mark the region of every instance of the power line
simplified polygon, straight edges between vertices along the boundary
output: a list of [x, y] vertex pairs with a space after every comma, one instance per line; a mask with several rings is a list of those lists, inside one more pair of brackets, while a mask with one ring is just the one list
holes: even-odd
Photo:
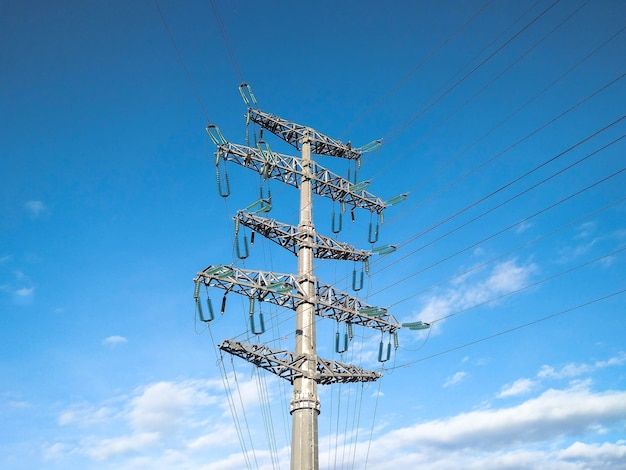
[[[519, 226], [540, 215], [562, 204], [599, 185], [607, 181], [606, 177], [588, 186], [571, 194], [568, 196], [522, 219], [498, 231], [439, 260], [395, 282], [394, 283], [375, 292], [371, 295], [376, 295], [388, 289], [404, 282], [428, 270], [478, 246], [514, 228]], [[416, 296], [416, 294], [393, 303], [396, 305]], [[626, 198], [623, 198], [607, 206], [601, 210], [603, 210], [625, 200]], [[568, 223], [563, 228], [571, 225], [573, 223]], [[596, 211], [591, 214], [597, 214], [600, 211]], [[521, 247], [528, 247], [527, 243]], [[618, 175], [612, 174], [610, 178]], [[501, 256], [495, 259], [499, 259], [503, 256]], [[584, 218], [590, 217], [586, 215]], [[510, 250], [507, 254], [511, 254]], [[580, 218], [577, 221], [584, 219]], [[552, 234], [558, 232], [554, 231]]]
[[240, 67], [230, 41], [220, 13], [219, 9], [217, 5], [216, 0], [211, 0], [211, 5], [217, 22], [228, 54], [232, 65], [240, 84], [244, 82]]
[[[599, 130], [588, 136], [561, 152], [488, 194], [443, 219], [411, 237], [398, 245], [405, 246], [460, 215], [504, 190], [566, 154], [622, 121], [626, 116], [622, 117], [605, 126]], [[455, 228], [438, 237], [434, 240], [403, 257], [403, 259], [434, 243], [483, 217], [555, 177], [612, 145], [623, 139], [626, 135], [623, 135], [564, 168], [535, 184], [511, 197]], [[391, 266], [389, 265], [378, 270], [379, 272]]]
[[489, 0], [481, 7], [469, 18], [463, 23], [449, 36], [442, 42], [423, 59], [414, 66], [408, 73], [392, 86], [390, 90], [372, 105], [354, 122], [344, 131], [342, 135], [345, 135], [376, 109], [400, 88], [412, 76], [427, 63], [466, 27], [472, 22], [491, 4], [493, 0]]
[[415, 121], [429, 110], [451, 92], [459, 85], [496, 55], [542, 17], [557, 4], [561, 0], [556, 0], [528, 23], [510, 38], [501, 45], [450, 87], [445, 92], [412, 118], [399, 129], [385, 138], [385, 141], [388, 142], [394, 139], [412, 125]]
[[168, 35], [177, 55], [178, 60], [185, 73], [187, 79], [191, 87], [193, 93], [204, 115], [206, 122], [211, 123], [206, 109], [190, 72], [177, 45], [172, 32], [159, 5], [158, 0], [153, 0]]
[[526, 328], [556, 317], [568, 314], [575, 311], [617, 296], [626, 293], [626, 289], [614, 292], [587, 302], [537, 319], [497, 333], [483, 337], [479, 339], [469, 342], [460, 345], [419, 359], [407, 362], [401, 365], [393, 366], [387, 370], [390, 370], [409, 367], [414, 364], [435, 358], [476, 344]]

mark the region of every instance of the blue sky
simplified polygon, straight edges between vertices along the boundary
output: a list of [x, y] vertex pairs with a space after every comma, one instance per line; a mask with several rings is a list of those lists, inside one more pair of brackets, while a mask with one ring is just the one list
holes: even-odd
[[[248, 300], [230, 294], [225, 311], [207, 328], [194, 320], [193, 277], [211, 263], [289, 273], [298, 269], [295, 258], [259, 236], [245, 262], [233, 256], [233, 214], [259, 197], [259, 176], [230, 164], [231, 196], [221, 199], [216, 188], [213, 147], [204, 130], [209, 119], [232, 142], [245, 144], [245, 108], [237, 88], [242, 79], [251, 84], [261, 109], [359, 146], [383, 137], [384, 146], [363, 158], [358, 180], [372, 180], [368, 190], [384, 199], [409, 191], [409, 200], [387, 209], [377, 245], [398, 244], [397, 252], [374, 258], [359, 299], [385, 307], [401, 322], [421, 320], [433, 323], [429, 332], [399, 331], [399, 347], [385, 364], [378, 363], [379, 332], [357, 329], [347, 353], [334, 352], [335, 323], [318, 321], [319, 355], [385, 373], [375, 384], [320, 387], [320, 468], [529, 468], [568, 469], [626, 467], [626, 350], [625, 291], [626, 206], [624, 202], [626, 5], [621, 1], [442, 2], [216, 2], [227, 38], [227, 48], [210, 1], [81, 2], [8, 1], [1, 5], [0, 246], [0, 467], [10, 469], [189, 469], [289, 468], [289, 385], [230, 356], [220, 360], [215, 345], [229, 337], [293, 350], [294, 313], [262, 304], [268, 330], [256, 338], [247, 333]], [[297, 224], [296, 190], [271, 181], [273, 219]], [[324, 281], [351, 292], [352, 263], [319, 261], [315, 273]], [[368, 212], [356, 210], [354, 223], [346, 213], [340, 240], [368, 249]], [[313, 211], [317, 231], [330, 235], [333, 203], [316, 197]], [[328, 157], [315, 157], [320, 165], [345, 176], [350, 163]], [[265, 137], [275, 151], [296, 155], [296, 151], [267, 133]], [[215, 305], [223, 292], [208, 290]]]

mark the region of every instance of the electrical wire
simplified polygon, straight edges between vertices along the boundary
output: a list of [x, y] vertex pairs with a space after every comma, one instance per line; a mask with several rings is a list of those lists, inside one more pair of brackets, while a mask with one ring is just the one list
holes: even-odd
[[[504, 185], [477, 200], [418, 233], [399, 244], [401, 246], [405, 246], [415, 241], [421, 237], [490, 198], [549, 164], [562, 157], [566, 154], [626, 119], [626, 115], [609, 124], [598, 130], [538, 165], [510, 181]], [[624, 138], [626, 133], [616, 139], [563, 168], [498, 204], [432, 240], [400, 258], [405, 259], [414, 254], [476, 221], [516, 199], [595, 155]], [[394, 264], [390, 264], [377, 270], [376, 273], [386, 270]]]
[[449, 36], [442, 42], [423, 59], [419, 62], [405, 75], [397, 82], [378, 100], [363, 113], [341, 134], [342, 136], [346, 134], [360, 123], [399, 89], [403, 85], [419, 70], [449, 43], [464, 29], [476, 19], [494, 0], [489, 0], [463, 23]]
[[229, 56], [232, 65], [238, 80], [239, 84], [244, 83], [243, 76], [229, 38], [220, 13], [219, 9], [217, 5], [216, 0], [211, 0], [211, 5], [223, 39], [225, 47]]
[[[384, 291], [393, 286], [394, 287], [445, 262], [482, 244], [516, 227], [520, 226], [534, 218], [549, 211], [562, 204], [602, 184], [623, 172], [621, 169], [618, 173], [614, 173], [583, 188], [558, 201], [547, 206], [490, 235], [455, 252], [411, 274], [404, 277], [390, 285], [375, 292], [374, 296]], [[394, 306], [407, 300], [414, 297], [413, 295], [391, 304]], [[622, 198], [618, 202], [626, 201], [626, 198]], [[605, 207], [610, 207], [618, 203], [614, 203]], [[567, 224], [566, 227], [572, 224]]]
[[597, 303], [626, 293], [626, 289], [622, 289], [578, 305], [560, 311], [549, 315], [544, 316], [532, 321], [507, 329], [491, 335], [486, 336], [470, 342], [465, 343], [455, 347], [451, 348], [393, 367], [393, 369], [406, 368], [418, 363], [422, 362], [468, 347], [523, 329], [560, 316], [568, 314]]
[[171, 30], [160, 7], [158, 0], [154, 0], [154, 3], [164, 26], [177, 55], [178, 60], [185, 73], [186, 77], [194, 95], [204, 115], [206, 121], [210, 124], [208, 113], [199, 93], [197, 87], [178, 47]]
[[407, 129], [420, 117], [437, 104], [474, 73], [484, 65], [529, 28], [555, 6], [561, 1], [559, 0], [555, 0], [555, 1], [514, 34], [514, 35], [498, 47], [477, 65], [457, 81], [442, 94], [423, 109], [397, 130], [393, 132], [384, 139], [386, 143], [390, 142]]

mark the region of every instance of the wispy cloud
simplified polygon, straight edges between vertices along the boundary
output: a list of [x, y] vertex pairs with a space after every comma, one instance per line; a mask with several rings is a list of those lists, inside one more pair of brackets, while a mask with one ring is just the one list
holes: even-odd
[[626, 363], [626, 352], [621, 352], [621, 353], [607, 360], [587, 364], [583, 363], [569, 363], [557, 369], [548, 365], [543, 365], [537, 375], [537, 377], [542, 378], [560, 379], [577, 377], [582, 375], [591, 373], [599, 369], [614, 366], [618, 366]]
[[36, 288], [32, 287], [23, 287], [15, 290], [13, 293], [19, 297], [28, 297], [33, 295]]
[[36, 200], [32, 200], [25, 203], [24, 206], [27, 211], [33, 218], [37, 218], [46, 213], [47, 207], [42, 201]]
[[499, 394], [498, 393], [498, 398], [502, 398], [520, 395], [525, 394], [529, 392], [533, 389], [536, 384], [534, 380], [526, 378], [521, 378], [512, 383], [504, 386]]
[[109, 336], [102, 340], [103, 345], [109, 345], [114, 346], [119, 344], [128, 342], [127, 338], [117, 335], [111, 335], [113, 336]]
[[443, 385], [444, 388], [447, 387], [454, 385], [459, 383], [465, 379], [468, 373], [460, 371], [447, 378]]
[[[450, 288], [441, 291], [423, 299], [423, 306], [416, 316], [416, 319], [430, 323], [443, 318], [450, 314], [492, 301], [517, 290], [527, 285], [532, 275], [538, 268], [533, 264], [520, 264], [517, 260], [513, 259], [496, 264], [488, 273], [475, 273], [463, 277]], [[432, 326], [436, 332], [441, 326], [442, 321], [438, 321]]]

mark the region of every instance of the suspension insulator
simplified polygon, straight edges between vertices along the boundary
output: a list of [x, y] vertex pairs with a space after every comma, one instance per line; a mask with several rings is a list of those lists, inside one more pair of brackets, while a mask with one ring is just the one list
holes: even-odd
[[241, 249], [239, 241], [239, 237], [237, 233], [236, 232], [234, 241], [235, 245], [235, 248], [236, 254], [239, 259], [246, 259], [249, 255], [248, 242], [247, 237], [244, 233], [243, 240], [243, 250]]
[[219, 195], [224, 198], [228, 197], [230, 194], [230, 187], [228, 173], [226, 172], [224, 173], [224, 177], [222, 180], [220, 173], [219, 167], [216, 167], [216, 177]]
[[379, 362], [385, 362], [389, 360], [391, 355], [391, 344], [390, 341], [387, 345], [386, 355], [387, 356], [383, 357], [384, 348], [384, 344], [382, 340], [381, 341], [379, 347], [379, 356], [378, 358]]
[[358, 277], [359, 281], [357, 284], [357, 270], [355, 269], [353, 270], [352, 283], [352, 287], [355, 292], [360, 290], [363, 288], [364, 278], [364, 272], [362, 271], [360, 272], [360, 276]]
[[264, 318], [262, 312], [260, 312], [258, 316], [259, 318], [259, 324], [257, 325], [255, 321], [255, 315], [253, 314], [250, 315], [250, 326], [251, 332], [256, 335], [257, 335], [261, 334], [265, 332]]
[[226, 300], [227, 296], [225, 293], [222, 299], [221, 306], [220, 314], [221, 313], [223, 315], [225, 311], [226, 305]]
[[341, 344], [341, 336], [339, 332], [336, 332], [335, 344], [336, 348], [336, 352], [340, 354], [346, 352], [348, 348], [348, 335], [346, 332], [343, 336], [343, 344]]
[[350, 340], [352, 340], [354, 336], [353, 333], [353, 327], [352, 323], [348, 322], [347, 325], [347, 333]]
[[399, 340], [397, 331], [394, 331], [393, 335], [394, 345], [394, 349], [397, 350], [399, 346]]
[[336, 234], [340, 233], [342, 229], [342, 215], [341, 213], [337, 214], [337, 218], [335, 212], [333, 209], [332, 216], [332, 232]]
[[196, 301], [199, 297], [199, 293], [201, 282], [201, 281], [199, 278], [194, 281], [195, 286], [194, 287], [194, 299], [196, 299]]
[[368, 235], [368, 239], [369, 243], [375, 243], [378, 241], [379, 235], [379, 226], [378, 221], [376, 224], [374, 228], [373, 223], [370, 219]]

